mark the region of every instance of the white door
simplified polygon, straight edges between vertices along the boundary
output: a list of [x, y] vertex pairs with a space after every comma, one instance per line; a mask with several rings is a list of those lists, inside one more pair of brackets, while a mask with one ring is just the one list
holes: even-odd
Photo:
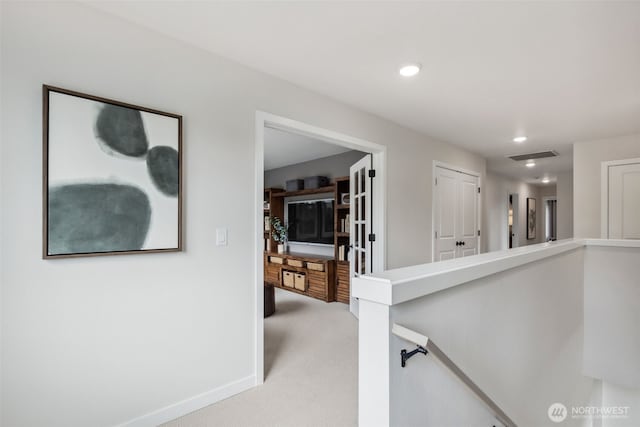
[[613, 239], [640, 239], [640, 163], [632, 163], [630, 164], [612, 165], [608, 169], [608, 238]]
[[479, 239], [478, 216], [478, 206], [479, 192], [478, 177], [438, 166], [436, 170], [436, 177], [434, 185], [434, 261], [439, 261], [473, 255], [479, 253], [478, 245]]
[[[371, 179], [370, 174], [372, 162], [372, 155], [367, 155], [350, 167], [350, 192], [351, 196], [350, 213], [350, 249], [349, 253], [350, 267], [350, 278], [352, 284], [354, 277], [371, 273], [372, 269], [371, 248], [375, 238], [372, 233], [371, 208], [372, 204]], [[358, 299], [350, 296], [350, 310], [357, 318], [358, 314]]]

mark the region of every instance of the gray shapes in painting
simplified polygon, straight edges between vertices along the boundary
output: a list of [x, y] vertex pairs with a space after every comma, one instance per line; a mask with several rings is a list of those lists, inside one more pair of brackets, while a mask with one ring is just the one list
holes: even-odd
[[101, 110], [97, 118], [96, 125], [97, 136], [111, 149], [125, 156], [138, 157], [144, 156], [147, 152], [149, 146], [140, 111], [115, 105], [106, 104]]
[[176, 150], [167, 146], [158, 146], [153, 148], [148, 152], [147, 159], [147, 167], [153, 182], [158, 190], [168, 196], [177, 197], [179, 189], [179, 156]]
[[49, 199], [48, 226], [48, 254], [67, 254], [139, 250], [142, 249], [150, 225], [151, 207], [147, 194], [132, 185], [108, 184], [73, 184], [50, 188]]

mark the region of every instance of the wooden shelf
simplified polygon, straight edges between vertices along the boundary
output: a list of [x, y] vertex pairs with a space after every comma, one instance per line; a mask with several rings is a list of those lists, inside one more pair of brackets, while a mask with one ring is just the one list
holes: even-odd
[[265, 255], [270, 256], [278, 257], [286, 259], [292, 259], [301, 260], [307, 262], [312, 262], [321, 263], [334, 260], [334, 257], [314, 254], [310, 254], [299, 252], [288, 252], [284, 253], [272, 252], [266, 252], [265, 250]]
[[288, 197], [306, 195], [324, 193], [330, 193], [335, 191], [335, 185], [331, 185], [314, 189], [307, 189], [295, 191], [288, 191], [272, 194], [272, 197]]
[[[264, 188], [264, 197], [263, 201], [269, 204], [269, 208], [267, 209], [263, 207], [264, 218], [276, 216], [282, 219], [284, 218], [284, 208], [282, 203], [283, 199], [277, 199], [279, 203], [274, 203], [274, 196], [285, 191], [281, 188]], [[274, 247], [278, 244], [273, 239], [272, 230], [263, 230], [263, 235], [264, 239], [270, 241], [270, 247]], [[266, 248], [266, 241], [265, 246]]]
[[335, 198], [336, 198], [334, 214], [334, 239], [336, 266], [336, 276], [335, 283], [336, 291], [335, 296], [337, 301], [348, 304], [350, 300], [350, 281], [349, 274], [350, 266], [348, 261], [339, 261], [339, 246], [344, 246], [348, 251], [348, 240], [351, 233], [338, 231], [342, 228], [341, 220], [345, 219], [350, 213], [351, 205], [340, 203], [340, 198], [342, 194], [346, 194], [350, 192], [350, 176], [335, 178]]

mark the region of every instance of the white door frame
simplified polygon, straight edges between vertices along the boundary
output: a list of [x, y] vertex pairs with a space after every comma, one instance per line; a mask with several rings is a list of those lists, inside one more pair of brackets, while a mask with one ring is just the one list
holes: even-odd
[[482, 252], [481, 248], [482, 238], [482, 199], [481, 197], [483, 192], [482, 188], [481, 173], [473, 171], [440, 161], [435, 160], [433, 161], [431, 186], [432, 190], [432, 213], [431, 236], [432, 247], [431, 248], [431, 262], [435, 262], [435, 247], [436, 243], [435, 232], [436, 227], [435, 220], [436, 215], [435, 214], [437, 205], [436, 194], [436, 186], [437, 168], [439, 167], [477, 177], [478, 181], [478, 187], [481, 188], [481, 192], [477, 194], [477, 219], [478, 229], [480, 232], [480, 236], [478, 236], [478, 255]]
[[262, 111], [256, 111], [255, 132], [255, 148], [254, 229], [255, 243], [254, 247], [255, 307], [255, 355], [254, 360], [257, 386], [264, 382], [264, 277], [263, 265], [264, 249], [263, 232], [264, 222], [263, 217], [264, 179], [264, 128], [268, 127], [306, 136], [321, 140], [338, 145], [372, 154], [373, 167], [376, 171], [376, 177], [373, 181], [372, 188], [372, 232], [376, 234], [376, 243], [372, 251], [374, 272], [383, 272], [386, 266], [386, 146], [301, 122]]
[[640, 158], [633, 158], [629, 159], [626, 159], [601, 162], [601, 238], [605, 239], [609, 238], [609, 196], [609, 168], [613, 166], [620, 166], [630, 164], [635, 164], [640, 163]]

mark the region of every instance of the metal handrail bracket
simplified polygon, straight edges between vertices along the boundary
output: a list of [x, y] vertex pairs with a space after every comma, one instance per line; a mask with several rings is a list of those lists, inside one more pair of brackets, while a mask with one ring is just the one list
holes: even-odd
[[[485, 393], [450, 359], [446, 355], [433, 341], [426, 336], [407, 328], [397, 324], [393, 324], [392, 329], [392, 333], [397, 336], [420, 347], [427, 352], [422, 354], [430, 353], [443, 364], [460, 380], [488, 407], [495, 417], [507, 427], [517, 427], [514, 421], [510, 419], [502, 409]], [[404, 350], [404, 357], [401, 353], [402, 367], [406, 362], [408, 353]]]

